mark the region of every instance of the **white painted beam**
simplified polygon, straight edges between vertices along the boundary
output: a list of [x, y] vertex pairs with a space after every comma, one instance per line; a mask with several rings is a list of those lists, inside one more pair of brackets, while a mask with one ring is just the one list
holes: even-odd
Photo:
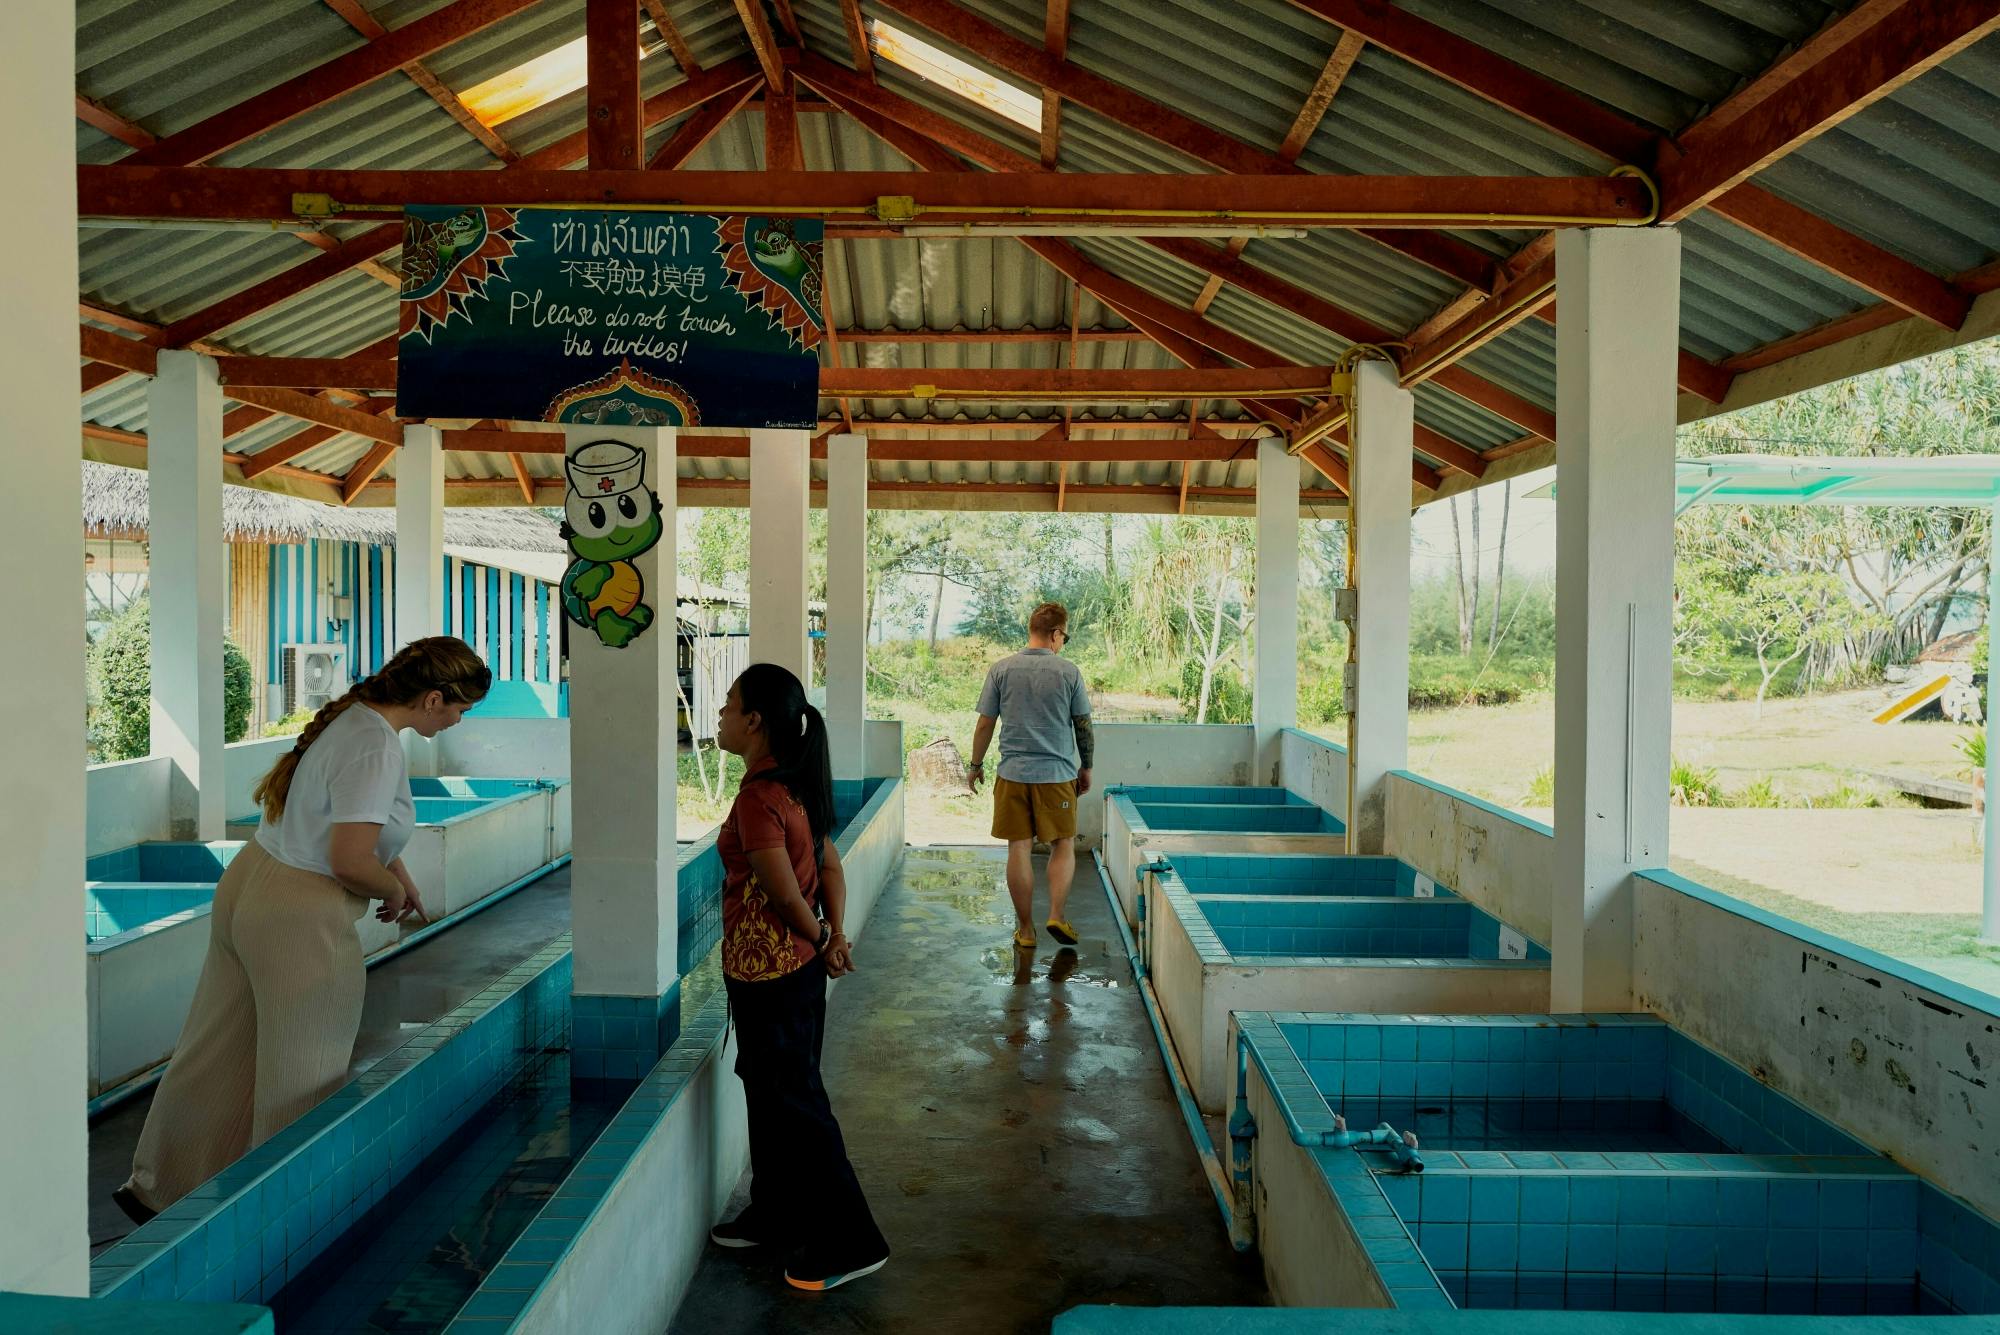
[[222, 398], [214, 359], [189, 351], [162, 351], [149, 391], [149, 583], [151, 602], [151, 752], [171, 761], [170, 826], [175, 838], [213, 840], [224, 837], [226, 816], [223, 806], [223, 646], [226, 618], [226, 550], [222, 519]]
[[771, 662], [788, 668], [810, 689], [810, 666], [807, 651], [808, 536], [807, 519], [810, 502], [809, 433], [799, 430], [753, 429], [750, 433], [750, 485], [751, 497], [749, 654], [752, 662]]
[[1633, 870], [1667, 866], [1674, 515], [1675, 377], [1681, 239], [1672, 228], [1566, 230], [1557, 237], [1557, 277], [1564, 315], [1558, 327], [1558, 475], [1555, 829], [1557, 852], [1552, 919], [1552, 1008], [1560, 1012], [1616, 1012], [1632, 1006], [1634, 903]]
[[1407, 764], [1411, 564], [1410, 474], [1413, 451], [1413, 394], [1399, 386], [1393, 365], [1382, 361], [1362, 361], [1356, 366], [1353, 420], [1350, 431], [1355, 565], [1352, 581], [1357, 591], [1355, 687], [1349, 726], [1352, 818], [1348, 839], [1349, 851], [1368, 854], [1385, 852], [1387, 775]]
[[78, 341], [75, 310], [78, 276], [73, 108], [76, 18], [71, 0], [0, 6], [0, 119], [10, 130], [0, 141], [0, 170], [22, 200], [0, 226], [9, 256], [4, 281], [9, 319], [0, 338], [0, 395], [9, 406], [4, 453], [10, 485], [0, 491], [0, 556], [13, 577], [0, 582], [0, 624], [10, 628], [6, 691], [0, 691], [0, 732], [11, 762], [0, 766], [0, 841], [8, 851], [5, 964], [0, 972], [0, 1115], [0, 1289], [82, 1297], [88, 1291], [85, 954], [81, 939], [85, 837], [84, 720], [81, 478], [75, 453], [55, 446], [76, 433]]
[[860, 779], [866, 776], [865, 753], [866, 690], [865, 685], [868, 482], [867, 437], [842, 433], [829, 437], [827, 465], [827, 518], [826, 709], [833, 773], [835, 779]]
[[1300, 459], [1287, 451], [1285, 438], [1267, 436], [1258, 441], [1256, 484], [1255, 660], [1253, 690], [1253, 722], [1256, 732], [1256, 778], [1259, 783], [1279, 783], [1280, 743], [1283, 730], [1296, 725], [1298, 685], [1298, 612]]

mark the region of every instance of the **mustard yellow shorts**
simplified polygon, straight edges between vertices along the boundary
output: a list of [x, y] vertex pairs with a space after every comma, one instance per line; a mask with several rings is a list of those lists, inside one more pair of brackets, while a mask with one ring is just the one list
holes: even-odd
[[997, 778], [993, 786], [994, 809], [991, 833], [994, 838], [1008, 841], [1035, 839], [1049, 841], [1075, 837], [1077, 828], [1075, 782], [1071, 781], [1030, 784]]

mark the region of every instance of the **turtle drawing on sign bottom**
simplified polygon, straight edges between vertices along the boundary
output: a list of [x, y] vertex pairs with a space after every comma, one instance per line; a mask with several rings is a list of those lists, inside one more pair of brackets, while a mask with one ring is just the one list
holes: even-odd
[[566, 460], [567, 489], [564, 520], [560, 529], [573, 557], [559, 588], [565, 613], [577, 625], [592, 630], [606, 647], [622, 648], [646, 630], [654, 619], [654, 611], [644, 603], [644, 583], [634, 561], [658, 543], [664, 530], [657, 497], [644, 483], [644, 451], [623, 442], [603, 439], [583, 445]]

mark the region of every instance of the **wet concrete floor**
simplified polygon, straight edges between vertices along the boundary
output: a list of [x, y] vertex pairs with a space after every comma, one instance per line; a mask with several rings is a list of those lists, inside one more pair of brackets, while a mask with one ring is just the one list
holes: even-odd
[[[1087, 861], [1081, 864], [1069, 910], [1082, 938], [1075, 949], [1061, 949], [1044, 933], [1033, 953], [1013, 950], [1002, 849], [909, 849], [856, 948], [857, 973], [833, 988], [824, 1073], [857, 1172], [894, 1254], [883, 1272], [822, 1295], [790, 1290], [775, 1259], [711, 1247], [671, 1327], [689, 1335], [783, 1331], [1046, 1332], [1056, 1314], [1080, 1304], [1259, 1306], [1268, 1300], [1258, 1263], [1233, 1253], [1186, 1132], [1106, 901]], [[1047, 900], [1038, 858], [1038, 917]], [[747, 1203], [747, 1180], [731, 1209]]]
[[[356, 1073], [402, 1045], [407, 1039], [487, 986], [494, 978], [569, 929], [570, 873], [567, 865], [491, 907], [370, 970], [361, 1026], [350, 1071]], [[150, 1089], [113, 1108], [91, 1123], [89, 1130], [89, 1218], [93, 1254], [130, 1231], [133, 1225], [111, 1200], [110, 1193], [125, 1181], [153, 1094]]]

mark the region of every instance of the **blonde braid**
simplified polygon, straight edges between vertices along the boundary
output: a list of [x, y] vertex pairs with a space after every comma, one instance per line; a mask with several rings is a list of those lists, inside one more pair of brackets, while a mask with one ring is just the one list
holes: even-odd
[[291, 750], [282, 756], [252, 790], [267, 823], [281, 821], [294, 772], [304, 754], [331, 723], [356, 703], [407, 704], [420, 699], [431, 690], [439, 690], [456, 703], [475, 704], [487, 691], [472, 679], [485, 668], [483, 663], [465, 642], [449, 635], [415, 640], [392, 656], [378, 671], [354, 684], [347, 692], [318, 710]]

